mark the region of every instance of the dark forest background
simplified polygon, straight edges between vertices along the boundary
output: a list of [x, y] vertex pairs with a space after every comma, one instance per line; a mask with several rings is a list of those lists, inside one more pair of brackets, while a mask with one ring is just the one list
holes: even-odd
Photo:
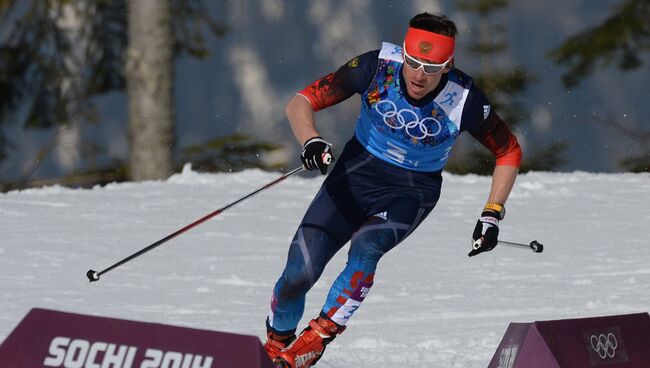
[[[279, 170], [296, 166], [298, 148], [283, 114], [284, 104], [296, 91], [360, 53], [378, 48], [382, 41], [400, 43], [410, 16], [422, 11], [445, 13], [457, 22], [460, 31], [456, 65], [474, 77], [495, 108], [517, 134], [526, 153], [522, 171], [650, 171], [650, 144], [648, 56], [650, 49], [650, 0], [578, 1], [570, 5], [557, 1], [509, 1], [505, 0], [421, 1], [410, 3], [375, 2], [363, 0], [306, 2], [273, 0], [208, 1], [194, 0], [47, 0], [0, 0], [0, 189], [7, 190], [58, 183], [71, 186], [89, 186], [116, 181], [163, 180], [189, 162], [198, 171], [236, 171], [248, 168]], [[320, 132], [340, 148], [351, 135], [358, 112], [358, 98], [354, 98], [317, 115]], [[466, 137], [455, 148], [447, 170], [454, 173], [491, 174], [494, 158]]]

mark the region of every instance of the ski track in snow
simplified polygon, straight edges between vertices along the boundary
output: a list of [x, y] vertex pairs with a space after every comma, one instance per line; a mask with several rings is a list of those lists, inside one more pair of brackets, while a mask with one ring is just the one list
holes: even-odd
[[[443, 192], [436, 209], [413, 235], [381, 260], [374, 285], [364, 304], [348, 324], [348, 330], [329, 346], [318, 367], [486, 367], [509, 323], [643, 312], [650, 306], [650, 243], [645, 229], [650, 218], [650, 174], [598, 174], [577, 172], [573, 173], [531, 173], [520, 176], [507, 206], [507, 216], [501, 225], [501, 239], [526, 243], [536, 239], [546, 246], [543, 254], [503, 247], [471, 259], [467, 257], [471, 233], [489, 191], [490, 177], [444, 175]], [[89, 284], [84, 274], [89, 268], [99, 271], [213, 211], [277, 178], [278, 174], [252, 170], [234, 174], [201, 174], [187, 170], [162, 182], [112, 184], [87, 190], [52, 187], [0, 194], [0, 296], [3, 308], [0, 314], [0, 340], [4, 340], [21, 319], [33, 307], [239, 333], [265, 337], [264, 322], [273, 285], [283, 269], [289, 243], [304, 212], [322, 181], [322, 177], [293, 177], [105, 275], [98, 283]], [[301, 328], [319, 312], [330, 285], [344, 266], [346, 250], [340, 251], [309, 294]]]

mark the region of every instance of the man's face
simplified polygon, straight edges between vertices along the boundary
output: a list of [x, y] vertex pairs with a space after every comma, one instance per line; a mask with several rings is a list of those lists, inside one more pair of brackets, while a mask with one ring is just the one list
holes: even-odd
[[[434, 74], [426, 74], [422, 67], [416, 70], [405, 61], [402, 68], [404, 77], [406, 84], [406, 90], [410, 97], [419, 100], [435, 89], [438, 85], [443, 74], [448, 72], [451, 68], [450, 63], [440, 71]], [[433, 63], [432, 61], [417, 58], [415, 59], [425, 63]]]

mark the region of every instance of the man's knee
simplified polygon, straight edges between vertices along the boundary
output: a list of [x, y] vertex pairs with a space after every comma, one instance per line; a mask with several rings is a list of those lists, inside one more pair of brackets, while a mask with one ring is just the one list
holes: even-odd
[[371, 230], [362, 230], [354, 236], [350, 250], [349, 256], [352, 258], [357, 258], [364, 263], [377, 263], [381, 257], [397, 244], [397, 240], [395, 232], [393, 229], [375, 229]]

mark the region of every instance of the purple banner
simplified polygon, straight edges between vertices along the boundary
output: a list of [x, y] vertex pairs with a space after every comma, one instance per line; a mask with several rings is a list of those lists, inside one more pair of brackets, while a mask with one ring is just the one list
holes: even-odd
[[533, 368], [560, 368], [546, 344], [535, 327], [533, 323], [511, 323], [508, 328], [491, 361], [488, 368], [514, 368], [518, 367]]
[[45, 367], [78, 368], [271, 368], [272, 366], [257, 337], [186, 328], [174, 326], [60, 312], [34, 308], [27, 315], [0, 346], [0, 361], [3, 367], [22, 368]]
[[489, 365], [490, 368], [512, 368], [518, 356], [531, 324], [529, 323], [511, 323], [508, 328], [491, 361]]
[[490, 363], [489, 368], [558, 368], [562, 367], [581, 368], [601, 367], [614, 368], [650, 368], [650, 315], [646, 313], [588, 318], [547, 321], [540, 321], [532, 323], [511, 323], [506, 332]]

